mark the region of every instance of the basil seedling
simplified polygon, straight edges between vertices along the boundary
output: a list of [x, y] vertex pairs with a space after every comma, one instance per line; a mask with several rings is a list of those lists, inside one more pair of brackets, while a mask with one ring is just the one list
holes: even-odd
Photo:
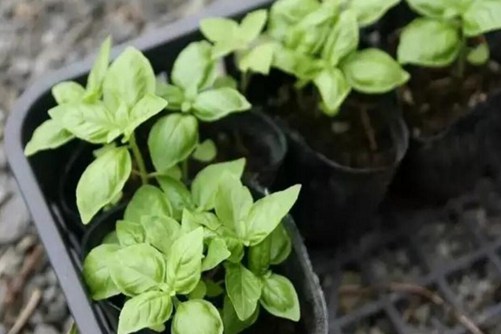
[[[210, 165], [201, 171], [194, 179], [190, 190], [182, 183], [172, 186], [176, 181], [165, 175], [160, 183], [162, 189], [144, 185], [136, 194], [125, 211], [124, 220], [117, 222], [114, 238], [107, 238], [107, 242], [93, 249], [84, 260], [83, 273], [93, 299], [98, 301], [123, 293], [127, 298], [119, 318], [118, 334], [128, 334], [142, 329], [165, 330], [165, 323], [172, 318], [171, 333], [237, 334], [256, 321], [261, 308], [275, 316], [297, 321], [300, 317], [298, 296], [292, 284], [286, 277], [273, 273], [272, 266], [281, 263], [290, 255], [292, 241], [281, 222], [296, 200], [300, 187], [294, 186], [286, 190], [271, 194], [254, 202], [250, 190], [239, 181], [246, 161], [240, 160]], [[181, 219], [175, 219], [171, 215], [173, 208], [182, 212]], [[212, 277], [225, 277], [216, 283]], [[219, 311], [215, 305], [223, 305]]]
[[[398, 59], [400, 63], [431, 67], [444, 67], [456, 63], [455, 74], [461, 78], [464, 74], [465, 62], [475, 65], [485, 64], [489, 58], [489, 48], [483, 34], [495, 30], [501, 29], [501, 2], [496, 0], [407, 0], [410, 7], [415, 11], [423, 16], [414, 20], [407, 26], [402, 31], [398, 48]], [[467, 43], [469, 38], [476, 41], [475, 46], [471, 47]]]

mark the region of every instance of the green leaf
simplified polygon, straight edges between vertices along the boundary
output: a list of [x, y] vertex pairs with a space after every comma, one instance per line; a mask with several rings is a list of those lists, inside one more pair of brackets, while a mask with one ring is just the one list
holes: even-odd
[[407, 0], [407, 2], [412, 9], [421, 15], [437, 19], [444, 18], [446, 13], [451, 7], [451, 1], [443, 0]]
[[201, 93], [197, 96], [193, 105], [193, 111], [198, 119], [208, 122], [215, 121], [224, 117], [231, 113], [243, 111], [250, 109], [251, 105], [244, 96], [234, 89], [228, 88], [218, 88], [205, 91]]
[[410, 64], [431, 67], [441, 67], [449, 65], [457, 58], [460, 50], [460, 32], [455, 26], [444, 21], [435, 20], [423, 18], [418, 18], [405, 27], [401, 34], [400, 41], [397, 52], [398, 56], [398, 61], [402, 64]]
[[356, 90], [368, 94], [380, 94], [388, 92], [402, 85], [408, 81], [410, 76], [397, 62], [386, 53], [377, 49], [365, 49], [367, 50], [358, 51], [354, 53], [342, 63], [341, 68], [348, 82]]
[[227, 295], [224, 299], [223, 310], [223, 319], [225, 334], [238, 334], [251, 326], [257, 321], [259, 314], [259, 307], [257, 307], [253, 315], [247, 319], [248, 320], [243, 321], [239, 319], [236, 313], [233, 305]]
[[102, 242], [102, 244], [114, 244], [119, 245], [119, 242], [116, 231], [111, 231], [113, 232], [108, 233], [104, 238]]
[[182, 218], [183, 231], [190, 232], [197, 228], [201, 226], [206, 228], [212, 231], [218, 230], [221, 225], [221, 223], [218, 219], [213, 213], [209, 212], [191, 212], [185, 209], [183, 212], [183, 220]]
[[188, 158], [198, 145], [198, 123], [196, 118], [191, 115], [180, 114], [176, 113], [164, 117], [158, 120], [152, 128], [149, 135], [148, 144], [153, 164], [156, 170], [161, 173], [166, 171], [180, 162]]
[[245, 240], [245, 221], [253, 205], [253, 198], [248, 188], [242, 185], [240, 179], [235, 176], [228, 173], [225, 173], [221, 178], [215, 200], [215, 211], [218, 217], [225, 226], [236, 233], [237, 236], [243, 240]]
[[151, 65], [146, 57], [138, 50], [129, 46], [112, 64], [109, 69], [104, 80], [103, 85], [104, 100], [107, 107], [112, 110], [117, 109], [120, 103], [124, 103], [128, 109], [133, 108], [146, 94], [155, 94], [156, 80], [155, 75]]
[[167, 105], [167, 101], [157, 96], [149, 94], [142, 97], [132, 109], [129, 115], [127, 126], [124, 131], [125, 136], [128, 138], [134, 131], [137, 127], [164, 109]]
[[275, 316], [295, 321], [299, 321], [300, 317], [300, 309], [298, 297], [294, 287], [288, 279], [282, 276], [275, 274], [263, 277], [263, 284], [262, 293], [260, 301], [261, 305], [270, 313]]
[[49, 110], [49, 115], [63, 127], [77, 137], [81, 139], [92, 143], [99, 144], [109, 143], [118, 137], [122, 131], [122, 124], [116, 119], [114, 114], [101, 103], [72, 103], [60, 105]]
[[498, 0], [476, 0], [471, 4], [463, 15], [464, 25], [464, 32], [467, 37], [474, 37], [492, 31], [501, 29], [501, 2]]
[[237, 89], [237, 85], [238, 86], [236, 81], [232, 76], [226, 75], [222, 75], [224, 76], [219, 76], [215, 81], [213, 85], [213, 88], [228, 88]]
[[332, 67], [336, 67], [342, 59], [357, 49], [359, 42], [359, 27], [357, 23], [357, 19], [354, 12], [350, 10], [346, 10], [341, 13], [335, 23], [332, 27], [324, 47], [322, 54], [322, 58], [326, 60], [330, 65]]
[[88, 77], [86, 86], [87, 96], [91, 95], [96, 97], [96, 99], [100, 98], [102, 92], [102, 88], [103, 82], [107, 73], [109, 62], [111, 48], [112, 44], [111, 37], [107, 37], [102, 44], [99, 52], [92, 68]]
[[349, 2], [349, 6], [356, 14], [359, 27], [365, 27], [374, 24], [384, 16], [388, 10], [400, 3], [400, 0], [352, 0]]
[[78, 328], [73, 320], [71, 323], [71, 325], [69, 329], [66, 333], [67, 334], [79, 334], [79, 332]]
[[217, 154], [217, 149], [215, 144], [213, 140], [209, 139], [208, 139], [198, 145], [196, 149], [193, 153], [192, 158], [199, 161], [204, 162], [209, 162], [213, 160], [216, 156]]
[[270, 71], [272, 65], [275, 47], [273, 43], [269, 42], [265, 42], [251, 49], [244, 52], [239, 56], [238, 61], [238, 67], [241, 72], [245, 72], [249, 71], [262, 74], [264, 75], [268, 75]]
[[124, 220], [132, 221], [137, 223], [141, 222], [141, 217], [146, 216], [153, 215], [165, 217], [170, 217], [172, 214], [172, 208], [166, 195], [157, 187], [150, 185], [143, 185], [135, 192], [133, 197], [127, 206], [124, 215]]
[[118, 334], [125, 334], [137, 332], [138, 330], [146, 328], [156, 327], [165, 323], [171, 316], [173, 309], [171, 298], [169, 294], [161, 291], [151, 291], [142, 294], [129, 300], [125, 303], [120, 315], [119, 319]]
[[121, 249], [115, 252], [113, 261], [110, 265], [110, 271], [113, 281], [123, 294], [130, 296], [134, 296], [153, 289], [157, 289], [160, 284], [163, 283], [165, 275], [165, 261], [163, 255], [153, 247], [144, 243], [129, 246]]
[[231, 254], [231, 256], [226, 260], [232, 263], [239, 264], [241, 261], [244, 255], [244, 246], [242, 242], [238, 239], [234, 237], [224, 236], [224, 239], [227, 247]]
[[272, 66], [284, 72], [292, 75], [296, 75], [296, 70], [301, 63], [298, 58], [298, 54], [294, 51], [285, 47], [279, 43], [275, 43], [274, 48]]
[[188, 295], [189, 299], [202, 299], [205, 297], [207, 289], [205, 282], [202, 280], [200, 280], [194, 290]]
[[143, 243], [145, 242], [145, 231], [139, 222], [123, 220], [121, 220], [116, 223], [116, 234], [118, 239], [121, 246], [128, 246]]
[[238, 23], [233, 20], [225, 18], [207, 18], [200, 21], [200, 29], [205, 38], [214, 43], [227, 41], [228, 40], [232, 40], [238, 35], [239, 31], [239, 27]]
[[85, 94], [85, 89], [79, 84], [75, 82], [71, 81], [65, 81], [67, 82], [62, 82], [55, 85], [52, 89], [52, 94], [54, 98], [58, 104], [73, 103], [81, 102]]
[[270, 261], [272, 265], [276, 265], [280, 264], [288, 258], [291, 252], [292, 248], [292, 242], [290, 237], [287, 231], [281, 223], [271, 234], [269, 237], [271, 240]]
[[167, 282], [174, 290], [177, 294], [189, 294], [196, 286], [201, 277], [201, 268], [203, 253], [203, 228], [199, 228], [191, 232], [180, 237], [174, 242], [170, 251], [170, 257], [167, 266]]
[[320, 93], [323, 102], [330, 114], [335, 113], [340, 107], [351, 91], [351, 88], [342, 72], [337, 68], [329, 68], [331, 69], [326, 69], [321, 72], [315, 77], [314, 82]]
[[271, 240], [270, 235], [258, 244], [250, 247], [249, 246], [248, 255], [248, 264], [249, 268], [252, 272], [258, 276], [261, 276], [267, 273], [268, 270], [271, 263]]
[[171, 247], [176, 239], [180, 236], [181, 230], [180, 224], [175, 220], [169, 217], [163, 216], [143, 216], [141, 220], [141, 225], [145, 232], [145, 238], [146, 242], [158, 249], [169, 258]]
[[202, 266], [202, 271], [207, 271], [213, 269], [218, 265], [228, 258], [231, 254], [228, 249], [224, 240], [220, 238], [213, 238], [210, 242], [208, 248], [207, 256], [203, 259]]
[[212, 59], [212, 49], [210, 44], [204, 40], [200, 42], [194, 42], [188, 45], [178, 56], [174, 64], [171, 76], [174, 84], [182, 88], [189, 97], [194, 97], [197, 91], [207, 84], [214, 69], [214, 62]]
[[218, 311], [210, 302], [203, 300], [190, 300], [180, 304], [177, 309], [172, 324], [172, 334], [198, 334], [202, 333], [207, 334], [223, 334], [223, 323]]
[[225, 282], [227, 293], [234, 307], [238, 317], [240, 320], [244, 321], [250, 318], [255, 311], [258, 305], [258, 301], [261, 296], [262, 284], [259, 278], [255, 276], [252, 272], [240, 264], [232, 264], [228, 263], [226, 266]]
[[266, 23], [267, 17], [268, 17], [267, 10], [262, 9], [251, 12], [244, 17], [240, 25], [239, 34], [240, 32], [242, 39], [243, 37], [248, 44], [258, 38], [262, 31]]
[[110, 263], [114, 260], [114, 255], [120, 248], [120, 246], [116, 244], [103, 244], [91, 250], [89, 254], [85, 258], [83, 265], [83, 276], [87, 286], [90, 291], [90, 295], [93, 300], [101, 300], [109, 298], [120, 293], [120, 291], [111, 278], [109, 267]]
[[210, 210], [214, 208], [215, 204], [215, 199], [217, 191], [218, 191], [220, 182], [224, 174], [227, 172], [236, 177], [241, 179], [245, 165], [245, 159], [242, 158], [237, 160], [209, 165], [197, 174], [192, 184], [192, 194], [195, 204], [202, 210]]
[[191, 194], [187, 188], [182, 182], [175, 179], [169, 176], [158, 176], [157, 180], [165, 195], [168, 199], [171, 204], [172, 210], [172, 216], [177, 220], [181, 219], [184, 208], [191, 209], [193, 208], [193, 202], [191, 198]]
[[181, 109], [181, 107], [185, 99], [183, 90], [176, 86], [160, 82], [160, 84], [157, 80], [156, 95], [157, 95], [164, 99], [168, 102], [167, 109], [176, 111]]
[[60, 126], [55, 120], [49, 119], [36, 128], [29, 142], [26, 144], [24, 152], [26, 156], [30, 156], [40, 151], [44, 150], [53, 149], [61, 146], [73, 139], [74, 137], [71, 133]]
[[206, 290], [206, 295], [208, 298], [212, 298], [217, 297], [224, 293], [224, 291], [222, 287], [218, 284], [217, 284], [213, 281], [209, 279], [207, 279], [205, 280]]
[[76, 191], [77, 205], [82, 220], [84, 224], [89, 223], [92, 217], [102, 208], [111, 202], [122, 190], [131, 173], [132, 164], [130, 155], [126, 147], [122, 147], [111, 149], [93, 161], [86, 169], [79, 180]]
[[467, 57], [468, 62], [474, 65], [481, 66], [479, 65], [483, 65], [489, 60], [490, 54], [489, 45], [486, 43], [482, 43], [477, 46], [469, 51]]

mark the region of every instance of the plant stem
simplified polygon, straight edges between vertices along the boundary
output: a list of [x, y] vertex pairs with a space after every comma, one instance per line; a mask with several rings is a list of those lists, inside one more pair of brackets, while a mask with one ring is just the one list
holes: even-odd
[[145, 165], [144, 160], [142, 156], [136, 141], [135, 133], [132, 133], [131, 137], [130, 138], [130, 144], [133, 154], [138, 166], [141, 179], [143, 185], [148, 184], [148, 174]]
[[181, 165], [183, 181], [187, 182], [188, 180], [188, 159], [184, 159], [186, 160], [182, 161]]
[[362, 124], [364, 128], [367, 138], [368, 139], [371, 151], [377, 151], [378, 147], [375, 132], [373, 127], [372, 126], [370, 118], [367, 112], [367, 110], [366, 106], [362, 105], [361, 107], [360, 105], [360, 112]]
[[240, 84], [240, 91], [243, 95], [244, 94], [247, 92], [248, 87], [250, 83], [251, 73], [248, 71], [244, 71], [246, 72], [242, 72]]
[[176, 296], [173, 296], [172, 299], [173, 303], [175, 308], [177, 309], [177, 308], [181, 302], [179, 300]]
[[455, 70], [455, 76], [459, 79], [463, 79], [464, 77], [466, 64], [467, 52], [467, 43], [466, 39], [463, 35], [461, 38], [461, 42], [459, 54]]

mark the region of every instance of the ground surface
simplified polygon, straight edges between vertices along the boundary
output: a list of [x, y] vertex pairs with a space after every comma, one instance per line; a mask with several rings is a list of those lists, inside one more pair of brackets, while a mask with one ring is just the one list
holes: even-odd
[[210, 0], [0, 0], [0, 334], [6, 334], [19, 317], [19, 312], [31, 301], [36, 303], [35, 310], [24, 328], [16, 333], [37, 334], [51, 334], [64, 333], [71, 321], [63, 294], [39, 244], [36, 232], [30, 221], [29, 215], [7, 166], [3, 142], [3, 126], [16, 98], [33, 80], [42, 79], [46, 73], [82, 58], [96, 50], [100, 43], [107, 35], [111, 35], [115, 43], [124, 42], [157, 26], [163, 25], [198, 10]]

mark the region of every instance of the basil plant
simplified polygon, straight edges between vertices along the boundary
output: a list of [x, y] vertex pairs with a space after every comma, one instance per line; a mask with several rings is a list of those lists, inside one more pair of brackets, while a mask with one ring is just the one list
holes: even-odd
[[[404, 28], [401, 34], [398, 49], [398, 59], [400, 63], [429, 67], [444, 67], [456, 63], [457, 75], [462, 78], [464, 72], [465, 62], [475, 65], [484, 65], [489, 59], [489, 47], [483, 35], [488, 32], [501, 29], [501, 2], [497, 0], [407, 0], [410, 7], [423, 17], [417, 18]], [[470, 39], [474, 42], [472, 46], [468, 43]]]
[[147, 328], [163, 332], [169, 320], [172, 334], [204, 333], [209, 334], [237, 334], [254, 323], [262, 309], [277, 317], [298, 321], [300, 317], [298, 296], [291, 282], [285, 277], [273, 272], [272, 266], [282, 263], [291, 253], [291, 239], [281, 222], [297, 199], [300, 187], [294, 186], [254, 201], [250, 191], [239, 181], [244, 169], [245, 159], [209, 165], [195, 176], [190, 189], [171, 176], [158, 177], [160, 188], [145, 184], [136, 193], [126, 208], [123, 219], [116, 222], [116, 229], [97, 247], [91, 250], [83, 262], [83, 274], [93, 299], [101, 300], [122, 294], [126, 300], [119, 317], [118, 334], [132, 333]]
[[[213, 121], [232, 113], [249, 109], [250, 105], [244, 97], [233, 88], [216, 86], [219, 75], [216, 69], [216, 62], [210, 59], [211, 50], [208, 42], [194, 43], [181, 52], [172, 72], [173, 85], [163, 85], [158, 84], [152, 67], [147, 58], [138, 50], [128, 46], [109, 66], [111, 42], [109, 37], [103, 44], [89, 76], [85, 87], [74, 81], [58, 83], [51, 91], [58, 105], [48, 111], [50, 119], [41, 124], [34, 132], [25, 149], [25, 154], [29, 156], [43, 150], [57, 148], [75, 138], [102, 146], [95, 154], [96, 158], [86, 169], [79, 180], [76, 191], [77, 205], [83, 223], [87, 224], [102, 209], [120, 200], [124, 186], [133, 173], [139, 174], [142, 184], [147, 184], [153, 175], [179, 173], [178, 163], [191, 155], [203, 161], [211, 160], [216, 152], [212, 142], [199, 143], [198, 120]], [[155, 171], [148, 173], [142, 150], [136, 142], [135, 129], [160, 112], [177, 110], [181, 113], [170, 113], [156, 122], [149, 135], [148, 147]]]
[[410, 77], [391, 56], [381, 50], [373, 48], [358, 50], [360, 28], [374, 23], [399, 1], [394, 0], [352, 1], [328, 1], [320, 2], [316, 0], [279, 0], [271, 7], [268, 32], [277, 42], [274, 55], [273, 66], [298, 78], [298, 88], [313, 82], [320, 94], [322, 110], [328, 115], [335, 115], [349, 94], [353, 90], [367, 94], [381, 94], [392, 90], [406, 82]]

